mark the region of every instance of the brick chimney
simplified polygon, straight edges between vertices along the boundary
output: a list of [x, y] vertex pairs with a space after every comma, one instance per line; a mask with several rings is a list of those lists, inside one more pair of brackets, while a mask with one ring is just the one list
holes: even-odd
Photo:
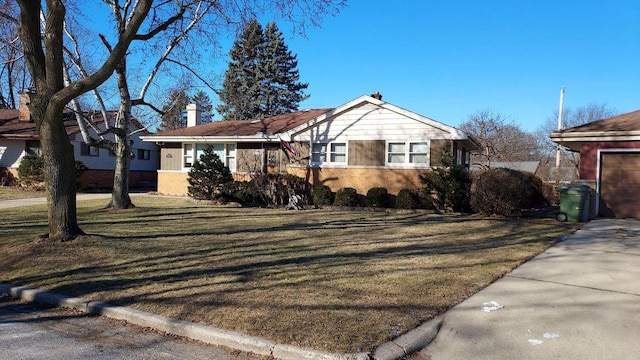
[[373, 98], [374, 98], [378, 100], [382, 100], [382, 96], [378, 91], [374, 91], [374, 93], [370, 96]]
[[196, 104], [189, 104], [186, 106], [187, 114], [187, 127], [191, 127], [196, 126], [201, 124], [201, 117], [202, 109]]
[[19, 92], [19, 115], [18, 117], [19, 121], [23, 121], [30, 122], [32, 121], [29, 107], [28, 107], [32, 99], [36, 92], [30, 91], [24, 92]]

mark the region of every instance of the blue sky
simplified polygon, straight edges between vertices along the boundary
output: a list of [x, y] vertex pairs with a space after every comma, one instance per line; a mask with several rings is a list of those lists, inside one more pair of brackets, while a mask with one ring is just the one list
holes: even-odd
[[278, 22], [290, 50], [298, 56], [301, 80], [309, 83], [310, 98], [301, 104], [301, 108], [336, 107], [364, 94], [380, 91], [384, 96], [383, 100], [449, 125], [457, 126], [477, 110], [490, 109], [509, 117], [524, 130], [533, 131], [558, 109], [560, 88], [566, 86], [564, 106], [575, 108], [593, 103], [604, 104], [621, 112], [640, 110], [640, 2], [633, 0], [616, 1], [562, 0], [461, 1], [443, 0], [409, 1], [353, 0], [337, 16], [324, 18], [320, 28], [307, 29], [306, 37], [292, 35], [286, 24]]

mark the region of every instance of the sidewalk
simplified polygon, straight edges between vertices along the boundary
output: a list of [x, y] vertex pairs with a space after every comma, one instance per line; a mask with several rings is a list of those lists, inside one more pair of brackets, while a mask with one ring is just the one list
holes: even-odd
[[[6, 200], [0, 200], [0, 209], [12, 208], [17, 207], [23, 206], [38, 205], [42, 205], [46, 204], [46, 198], [29, 198]], [[76, 196], [78, 200], [107, 199], [111, 198], [111, 193], [78, 193]], [[136, 194], [131, 194], [132, 196]]]
[[[584, 225], [582, 229], [457, 306], [445, 314], [443, 324], [435, 340], [419, 353], [412, 356], [411, 360], [466, 359], [636, 359], [640, 353], [640, 263], [640, 220], [597, 219]], [[498, 308], [487, 312], [482, 312], [483, 306]]]

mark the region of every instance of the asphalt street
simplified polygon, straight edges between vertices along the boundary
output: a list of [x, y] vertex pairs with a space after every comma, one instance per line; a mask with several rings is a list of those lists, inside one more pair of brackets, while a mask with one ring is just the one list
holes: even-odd
[[96, 316], [91, 316], [68, 310], [56, 308], [48, 308], [18, 301], [0, 295], [0, 356], [3, 360], [48, 359], [52, 360], [85, 359], [185, 359], [254, 360], [262, 358], [240, 352], [164, 335], [151, 330], [129, 325], [123, 322]]

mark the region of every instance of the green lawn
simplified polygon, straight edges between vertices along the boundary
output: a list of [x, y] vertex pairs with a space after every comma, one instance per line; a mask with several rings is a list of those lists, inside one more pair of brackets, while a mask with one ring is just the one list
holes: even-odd
[[451, 215], [317, 210], [291, 211], [268, 209], [218, 208], [193, 203], [185, 199], [141, 196], [134, 198], [137, 208], [123, 211], [104, 210], [105, 201], [78, 202], [79, 223], [89, 235], [67, 243], [35, 242], [37, 235], [46, 233], [46, 207], [38, 206], [5, 210], [0, 235], [0, 281], [30, 286], [88, 299], [103, 300], [177, 318], [199, 322], [267, 338], [277, 342], [335, 352], [369, 351], [453, 306], [549, 246], [574, 229], [575, 225], [547, 220], [515, 221]]

